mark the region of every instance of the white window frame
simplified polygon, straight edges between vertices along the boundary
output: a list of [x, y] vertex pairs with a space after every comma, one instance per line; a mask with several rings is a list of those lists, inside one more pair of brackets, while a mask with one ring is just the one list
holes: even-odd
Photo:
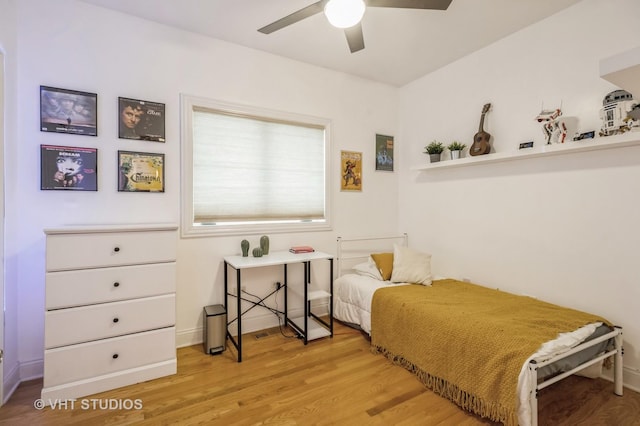
[[[180, 94], [181, 114], [181, 234], [184, 238], [223, 235], [244, 235], [251, 234], [314, 231], [328, 231], [332, 229], [331, 218], [331, 170], [330, 166], [331, 142], [331, 121], [328, 119], [244, 105], [235, 104], [191, 95]], [[257, 224], [194, 224], [193, 189], [193, 123], [192, 119], [194, 108], [203, 108], [222, 111], [226, 113], [257, 117], [286, 122], [306, 124], [323, 127], [325, 131], [325, 221], [305, 221], [273, 222]]]

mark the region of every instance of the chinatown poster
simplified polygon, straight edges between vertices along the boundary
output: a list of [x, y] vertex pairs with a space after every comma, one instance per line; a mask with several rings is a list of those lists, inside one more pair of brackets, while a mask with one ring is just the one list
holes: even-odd
[[118, 192], [164, 192], [164, 154], [126, 151], [118, 151], [118, 165], [119, 169], [118, 188]]

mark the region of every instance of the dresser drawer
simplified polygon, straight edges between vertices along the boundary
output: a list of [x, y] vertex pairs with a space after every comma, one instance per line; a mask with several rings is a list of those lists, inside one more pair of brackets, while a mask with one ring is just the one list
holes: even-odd
[[171, 326], [175, 325], [175, 294], [159, 296], [65, 309], [49, 311], [45, 313], [45, 349], [79, 343]]
[[46, 388], [111, 373], [152, 364], [158, 362], [175, 359], [176, 355], [175, 338], [175, 327], [168, 328], [75, 345], [60, 348], [45, 350], [44, 361], [44, 387]]
[[46, 241], [46, 271], [56, 271], [91, 268], [175, 261], [177, 248], [177, 233], [174, 229], [166, 231], [109, 232], [54, 234], [48, 235]]
[[176, 265], [173, 261], [169, 263], [149, 264], [137, 266], [111, 267], [94, 269], [52, 272], [46, 273], [46, 292], [45, 309], [56, 309], [121, 300], [166, 294], [175, 292]]

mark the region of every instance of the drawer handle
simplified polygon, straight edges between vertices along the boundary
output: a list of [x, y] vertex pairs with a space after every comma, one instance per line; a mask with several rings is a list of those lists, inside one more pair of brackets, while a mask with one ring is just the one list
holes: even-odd
[[120, 285], [120, 283], [118, 282], [114, 282], [113, 285], [115, 287], [119, 287]]
[[119, 322], [119, 318], [115, 317], [117, 318], [113, 318], [113, 323], [118, 323]]
[[117, 245], [114, 249], [114, 252], [119, 252], [120, 250], [120, 249]]
[[113, 359], [117, 359], [118, 358], [118, 354], [116, 353], [117, 354], [113, 354], [112, 357]]

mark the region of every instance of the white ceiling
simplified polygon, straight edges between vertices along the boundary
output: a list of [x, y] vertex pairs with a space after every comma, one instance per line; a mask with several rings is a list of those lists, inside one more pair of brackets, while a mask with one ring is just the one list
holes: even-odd
[[433, 71], [580, 1], [576, 0], [453, 0], [447, 11], [382, 8], [368, 8], [362, 22], [365, 44], [365, 50], [350, 54], [343, 30], [332, 27], [322, 13], [311, 17], [268, 35], [259, 33], [257, 29], [315, 2], [315, 0], [82, 0], [89, 3], [179, 28], [308, 63], [396, 86], [400, 86]]

